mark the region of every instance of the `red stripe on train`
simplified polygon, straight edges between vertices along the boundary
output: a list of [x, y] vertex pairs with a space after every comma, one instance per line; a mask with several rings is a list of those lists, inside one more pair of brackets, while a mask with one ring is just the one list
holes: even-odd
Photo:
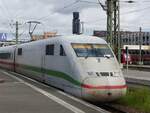
[[14, 66], [14, 63], [11, 62], [1, 61], [0, 62], [2, 64]]
[[127, 88], [127, 85], [123, 85], [113, 86], [95, 86], [84, 84], [82, 84], [83, 89], [84, 88], [91, 89], [122, 89]]

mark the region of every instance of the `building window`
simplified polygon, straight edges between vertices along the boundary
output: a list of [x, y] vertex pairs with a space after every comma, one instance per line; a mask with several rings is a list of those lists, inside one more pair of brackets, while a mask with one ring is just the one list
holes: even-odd
[[46, 55], [54, 55], [54, 45], [46, 45]]
[[0, 59], [10, 59], [11, 57], [11, 53], [0, 53]]
[[150, 40], [148, 35], [147, 38], [146, 44], [149, 45], [149, 40]]
[[22, 55], [22, 48], [18, 48], [18, 55]]
[[62, 45], [60, 45], [60, 56], [66, 56], [66, 54]]

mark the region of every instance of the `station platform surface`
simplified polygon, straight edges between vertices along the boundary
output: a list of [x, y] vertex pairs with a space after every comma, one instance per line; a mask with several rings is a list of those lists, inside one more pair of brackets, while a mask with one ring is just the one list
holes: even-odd
[[46, 98], [46, 97], [39, 93], [33, 90], [29, 87], [22, 83], [8, 76], [7, 76], [0, 72], [0, 78], [5, 80], [4, 81], [3, 83], [0, 83], [0, 112], [3, 113], [59, 113], [61, 110], [61, 113], [72, 113], [72, 112], [55, 102], [51, 100]]
[[41, 85], [37, 83], [36, 82], [32, 83], [34, 81], [26, 82], [18, 77], [16, 78], [17, 75], [16, 74], [14, 78], [9, 72], [0, 69], [0, 80], [1, 78], [2, 82], [0, 82], [0, 113], [110, 113], [98, 107], [94, 106], [91, 105], [93, 104], [87, 104], [89, 103], [83, 101], [67, 95], [62, 92], [58, 91], [58, 89], [56, 90], [52, 87], [44, 85]]
[[125, 68], [123, 71], [123, 73], [126, 78], [130, 78], [142, 80], [146, 80], [150, 81], [150, 72], [146, 71], [132, 70], [128, 70], [128, 72]]

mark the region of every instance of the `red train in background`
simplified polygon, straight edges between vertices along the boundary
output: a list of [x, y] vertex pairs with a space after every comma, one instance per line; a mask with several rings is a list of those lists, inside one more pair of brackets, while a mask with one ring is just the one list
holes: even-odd
[[[128, 61], [128, 63], [131, 64], [139, 64], [140, 60], [140, 46], [138, 45], [124, 45], [122, 50], [121, 51], [121, 61], [123, 64], [127, 64], [127, 59]], [[144, 65], [150, 65], [150, 45], [142, 45], [141, 48], [141, 60]], [[127, 57], [127, 52], [126, 48], [128, 47], [128, 60]]]

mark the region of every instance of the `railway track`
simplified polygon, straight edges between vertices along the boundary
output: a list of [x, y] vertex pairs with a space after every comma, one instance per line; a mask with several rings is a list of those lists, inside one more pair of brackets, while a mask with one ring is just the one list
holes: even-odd
[[99, 105], [96, 106], [100, 106], [98, 107], [102, 108], [112, 113], [127, 113], [127, 111], [125, 111], [112, 104], [108, 103], [107, 104]]

